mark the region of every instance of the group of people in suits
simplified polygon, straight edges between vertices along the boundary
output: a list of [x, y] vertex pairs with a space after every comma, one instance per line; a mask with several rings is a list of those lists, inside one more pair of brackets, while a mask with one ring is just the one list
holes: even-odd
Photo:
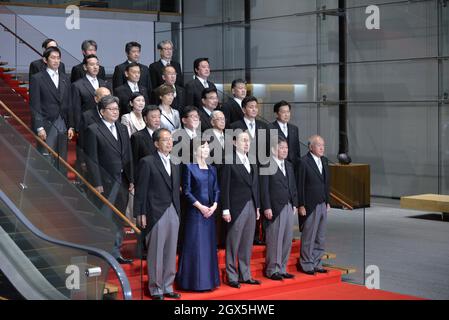
[[[174, 291], [173, 283], [184, 290], [203, 291], [212, 290], [220, 285], [216, 244], [225, 248], [227, 285], [239, 289], [241, 284], [258, 285], [260, 281], [252, 277], [250, 267], [253, 244], [267, 244], [265, 277], [278, 281], [295, 277], [286, 269], [292, 245], [294, 215], [298, 212], [302, 233], [301, 252], [299, 268], [306, 274], [326, 272], [321, 263], [324, 248], [326, 217], [329, 206], [329, 172], [324, 154], [324, 140], [319, 136], [310, 137], [308, 154], [301, 158], [298, 127], [290, 123], [291, 105], [285, 101], [275, 103], [273, 110], [277, 119], [271, 124], [258, 119], [259, 103], [256, 97], [247, 95], [246, 80], [235, 79], [230, 86], [233, 96], [221, 106], [215, 84], [209, 80], [210, 70], [208, 58], [197, 58], [193, 64], [195, 78], [184, 85], [180, 64], [172, 60], [173, 46], [170, 40], [158, 43], [161, 59], [147, 67], [139, 62], [142, 47], [135, 41], [125, 45], [126, 61], [115, 67], [112, 84], [106, 82], [104, 70], [96, 54], [97, 44], [91, 39], [82, 43], [83, 63], [72, 68], [71, 80], [64, 72], [60, 52], [54, 39], [43, 43], [44, 51], [41, 62], [33, 62], [30, 68], [30, 104], [34, 129], [39, 137], [65, 157], [67, 153], [67, 140], [78, 134], [77, 166], [96, 189], [122, 212], [126, 212], [144, 230], [150, 294], [154, 299], [179, 298], [180, 294]], [[120, 252], [124, 230], [118, 226], [112, 254], [120, 263], [131, 263]], [[92, 200], [106, 216], [120, 226], [117, 216], [93, 195]], [[179, 247], [179, 264], [176, 270], [176, 256]]]

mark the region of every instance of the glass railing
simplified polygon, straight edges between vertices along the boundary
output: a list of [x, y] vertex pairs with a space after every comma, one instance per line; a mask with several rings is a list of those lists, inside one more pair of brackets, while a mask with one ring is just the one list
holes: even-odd
[[[2, 118], [0, 118], [0, 145], [4, 151], [1, 157], [0, 180], [6, 194], [13, 202], [38, 229], [50, 236], [61, 240], [98, 248], [110, 253], [115, 257], [122, 256], [126, 258], [137, 259], [129, 269], [135, 278], [141, 280], [141, 246], [137, 245], [140, 234], [140, 230], [123, 215], [107, 198], [99, 194], [82, 175], [77, 173], [59, 156], [58, 151], [48, 150], [40, 147], [40, 152]], [[134, 296], [141, 296], [140, 281], [133, 281]], [[77, 175], [77, 183], [72, 182], [67, 179], [67, 175]], [[100, 169], [106, 180], [115, 181], [112, 177], [105, 176], [105, 170]], [[120, 248], [121, 252], [117, 253], [117, 246], [113, 243], [122, 243]]]
[[[8, 197], [0, 189], [0, 254], [2, 258], [0, 262], [0, 268], [19, 293], [28, 300], [90, 300], [113, 299], [132, 299], [131, 288], [124, 272], [118, 263], [105, 251], [64, 241], [58, 240], [37, 229]], [[120, 278], [116, 286], [112, 281]]]

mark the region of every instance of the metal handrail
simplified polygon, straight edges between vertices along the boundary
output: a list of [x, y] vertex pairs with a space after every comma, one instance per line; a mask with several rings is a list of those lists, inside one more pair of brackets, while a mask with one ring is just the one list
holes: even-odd
[[0, 24], [5, 30], [6, 31], [10, 33], [19, 40], [40, 56], [42, 57], [42, 53], [40, 52], [31, 45], [29, 43], [19, 36], [13, 31], [6, 26], [1, 22], [0, 23]]
[[0, 198], [22, 224], [37, 237], [47, 242], [74, 249], [84, 251], [93, 256], [95, 256], [104, 260], [110, 265], [117, 275], [119, 281], [123, 291], [124, 300], [132, 300], [132, 292], [130, 284], [125, 272], [118, 262], [113, 258], [111, 254], [103, 250], [83, 245], [80, 245], [56, 239], [45, 234], [33, 225], [25, 216], [22, 212], [9, 198], [0, 188]]
[[8, 112], [11, 116], [15, 120], [31, 134], [32, 134], [36, 141], [46, 149], [53, 157], [57, 158], [60, 163], [69, 171], [71, 172], [85, 184], [92, 193], [93, 193], [105, 204], [123, 221], [127, 224], [139, 235], [141, 234], [141, 230], [135, 225], [121, 212], [105, 197], [100, 193], [79, 173], [69, 164], [56, 152], [51, 148], [26, 125], [17, 115], [0, 100], [0, 106]]

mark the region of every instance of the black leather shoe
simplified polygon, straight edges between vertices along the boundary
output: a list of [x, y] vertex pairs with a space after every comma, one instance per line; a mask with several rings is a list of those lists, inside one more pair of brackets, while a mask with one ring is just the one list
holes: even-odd
[[267, 244], [263, 241], [259, 240], [254, 240], [253, 243], [253, 245], [265, 245]]
[[317, 269], [319, 268], [315, 269], [315, 272], [318, 273], [322, 273], [323, 274], [328, 273], [328, 270], [327, 270], [323, 268]]
[[180, 294], [175, 292], [170, 292], [172, 293], [165, 293], [164, 296], [168, 298], [176, 299], [180, 299], [181, 297], [181, 295]]
[[245, 281], [240, 281], [240, 283], [248, 284], [253, 285], [259, 285], [262, 283], [258, 280], [254, 279], [250, 279]]
[[275, 273], [268, 277], [269, 279], [274, 280], [283, 280], [283, 278], [281, 274], [276, 272], [277, 273]]
[[127, 259], [121, 256], [115, 259], [121, 264], [130, 264], [134, 261], [131, 259]]
[[285, 273], [280, 275], [282, 276], [282, 277], [286, 279], [292, 279], [296, 277], [292, 274], [286, 273]]
[[227, 283], [230, 287], [236, 288], [240, 288], [240, 284], [239, 283], [234, 281], [231, 281]]
[[164, 296], [162, 295], [152, 295], [151, 298], [153, 300], [164, 300]]

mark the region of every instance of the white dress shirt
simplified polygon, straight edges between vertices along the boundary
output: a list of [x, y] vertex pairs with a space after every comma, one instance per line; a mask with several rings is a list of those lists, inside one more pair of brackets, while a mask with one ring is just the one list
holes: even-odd
[[158, 153], [161, 159], [163, 164], [164, 164], [165, 170], [166, 170], [168, 175], [171, 176], [171, 170], [170, 159], [170, 155], [166, 156], [160, 152], [158, 150]]
[[188, 135], [189, 135], [190, 139], [194, 139], [197, 135], [197, 133], [196, 132], [189, 129], [189, 128], [186, 127], [184, 128]]
[[111, 132], [116, 140], [118, 140], [118, 136], [116, 127], [115, 123], [111, 123], [103, 119], [102, 120], [103, 122]]
[[279, 121], [277, 121], [279, 126], [284, 134], [286, 138], [287, 136], [288, 138], [288, 127], [287, 123], [283, 123]]
[[138, 92], [139, 90], [138, 84], [136, 83], [130, 82], [132, 81], [127, 81], [128, 85], [130, 88], [132, 92]]
[[98, 79], [93, 77], [88, 74], [86, 74], [86, 78], [87, 78], [94, 88], [96, 91], [99, 87], [99, 84]]
[[202, 84], [204, 88], [209, 88], [209, 86], [207, 80], [204, 79], [198, 76], [195, 77], [198, 78]]
[[[244, 121], [246, 124], [248, 128], [248, 130], [250, 134], [252, 139], [254, 139], [256, 130], [256, 125], [255, 120], [250, 120], [245, 117], [244, 116]], [[252, 123], [253, 125], [250, 124]]]
[[214, 134], [220, 143], [222, 147], [223, 148], [224, 148], [224, 144], [225, 140], [224, 132], [222, 131], [216, 130], [218, 129], [213, 129]]
[[284, 175], [285, 177], [286, 175], [285, 160], [281, 160], [276, 157], [273, 157], [273, 158], [277, 164], [281, 171]]
[[311, 153], [314, 160], [317, 165], [320, 172], [322, 174], [323, 167], [322, 166], [321, 158], [318, 157], [312, 153]]
[[58, 70], [55, 71], [49, 68], [46, 69], [46, 70], [53, 82], [56, 88], [60, 87], [59, 86], [59, 77]]

